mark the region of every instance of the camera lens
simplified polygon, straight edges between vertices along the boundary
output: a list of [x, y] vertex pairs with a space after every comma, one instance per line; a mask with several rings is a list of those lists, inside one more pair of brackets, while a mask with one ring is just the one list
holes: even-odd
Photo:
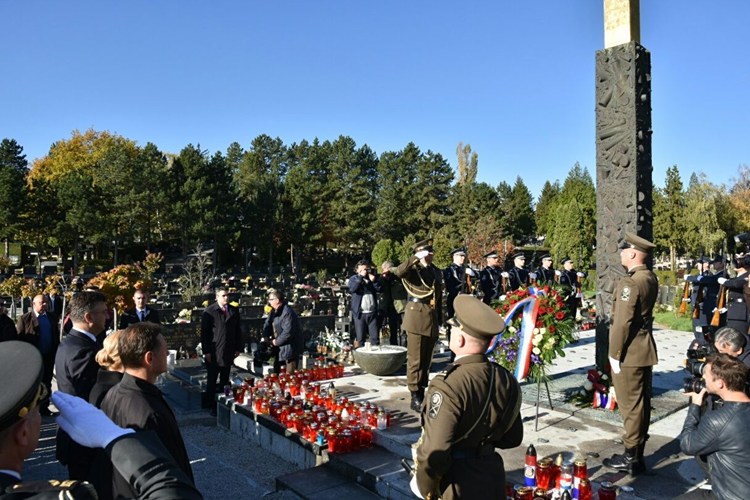
[[706, 364], [705, 361], [697, 359], [686, 359], [686, 371], [691, 375], [697, 377], [701, 377]]
[[683, 387], [684, 392], [689, 393], [693, 392], [698, 393], [702, 391], [705, 387], [705, 380], [700, 377], [689, 378], [685, 379]]

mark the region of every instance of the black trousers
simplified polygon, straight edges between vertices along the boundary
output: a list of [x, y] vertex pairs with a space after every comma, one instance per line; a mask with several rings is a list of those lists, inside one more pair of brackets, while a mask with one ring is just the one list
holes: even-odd
[[[204, 397], [203, 406], [207, 408], [212, 408], [214, 405], [215, 394], [218, 392], [222, 392], [225, 385], [229, 385], [229, 378], [231, 366], [219, 366], [218, 363], [212, 361], [206, 365], [207, 371], [207, 378], [206, 393], [204, 393]], [[217, 376], [219, 379], [219, 385], [217, 389]]]

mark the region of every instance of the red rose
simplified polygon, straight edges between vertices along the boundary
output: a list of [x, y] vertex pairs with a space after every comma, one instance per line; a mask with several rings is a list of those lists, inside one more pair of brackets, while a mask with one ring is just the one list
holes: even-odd
[[548, 330], [550, 333], [554, 333], [556, 331], [556, 327], [554, 325], [550, 325], [548, 328]]
[[565, 317], [565, 313], [561, 311], [555, 314], [555, 319], [559, 320], [563, 320]]

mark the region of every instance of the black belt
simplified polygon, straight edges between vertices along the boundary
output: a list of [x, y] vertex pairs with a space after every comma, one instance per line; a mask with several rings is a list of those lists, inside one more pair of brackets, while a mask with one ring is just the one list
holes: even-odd
[[495, 454], [495, 446], [491, 444], [487, 444], [482, 446], [475, 450], [453, 450], [451, 453], [451, 457], [454, 459], [466, 459], [486, 457], [490, 456]]
[[432, 299], [424, 298], [422, 299], [414, 297], [410, 297], [409, 296], [408, 301], [416, 303], [420, 303], [424, 304], [431, 305], [432, 301]]

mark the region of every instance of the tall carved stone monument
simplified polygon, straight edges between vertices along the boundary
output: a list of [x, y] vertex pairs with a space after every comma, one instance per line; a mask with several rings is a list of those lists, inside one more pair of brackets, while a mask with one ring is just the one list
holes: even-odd
[[596, 363], [602, 369], [607, 363], [608, 336], [612, 307], [612, 295], [618, 280], [625, 272], [620, 263], [618, 245], [627, 230], [652, 241], [652, 189], [650, 53], [640, 44], [639, 0], [604, 0], [605, 49], [596, 52], [596, 116], [597, 238], [596, 258], [597, 274], [597, 296]]

